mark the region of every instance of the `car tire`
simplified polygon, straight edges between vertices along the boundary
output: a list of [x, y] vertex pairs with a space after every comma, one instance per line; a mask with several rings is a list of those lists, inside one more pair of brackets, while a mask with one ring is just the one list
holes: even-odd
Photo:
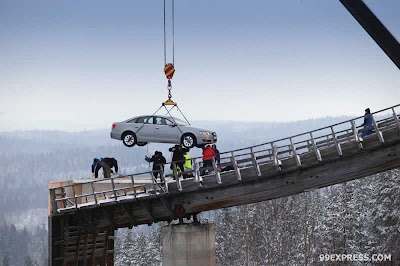
[[184, 133], [181, 139], [181, 143], [183, 147], [188, 149], [192, 148], [197, 145], [196, 137], [193, 134], [189, 133]]
[[138, 146], [144, 146], [148, 144], [147, 142], [140, 142], [136, 143]]
[[122, 138], [121, 138], [124, 145], [128, 147], [132, 147], [136, 144], [137, 140], [136, 142], [136, 137], [134, 133], [129, 131], [124, 133], [123, 132]]

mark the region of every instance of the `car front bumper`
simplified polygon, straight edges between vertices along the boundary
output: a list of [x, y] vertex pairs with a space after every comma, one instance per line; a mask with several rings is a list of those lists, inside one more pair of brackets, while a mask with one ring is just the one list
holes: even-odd
[[208, 136], [206, 136], [202, 135], [201, 138], [201, 143], [198, 144], [212, 144], [217, 142], [217, 136], [215, 132], [213, 132], [212, 135]]

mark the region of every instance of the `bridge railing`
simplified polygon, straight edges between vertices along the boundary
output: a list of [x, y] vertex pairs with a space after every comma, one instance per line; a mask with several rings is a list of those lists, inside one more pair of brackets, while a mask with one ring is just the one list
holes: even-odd
[[[260, 165], [269, 164], [274, 165], [279, 172], [281, 169], [282, 161], [288, 159], [294, 159], [298, 167], [302, 165], [300, 155], [306, 153], [314, 153], [318, 161], [322, 161], [321, 150], [332, 147], [336, 148], [338, 156], [343, 156], [342, 145], [351, 142], [357, 142], [362, 149], [363, 135], [372, 135], [378, 138], [380, 142], [384, 143], [382, 131], [396, 127], [400, 130], [400, 125], [398, 111], [400, 104], [372, 113], [372, 126], [368, 127], [362, 126], [364, 116], [359, 117], [325, 127], [269, 142], [230, 151], [220, 153], [221, 159], [220, 165], [212, 158], [210, 166], [204, 167], [202, 157], [192, 158], [192, 168], [183, 170], [176, 166], [181, 162], [168, 162], [163, 169], [104, 179], [91, 180], [86, 182], [64, 185], [49, 189], [52, 210], [53, 214], [60, 210], [75, 208], [91, 205], [97, 205], [107, 202], [115, 202], [126, 199], [134, 199], [154, 195], [163, 195], [169, 193], [167, 183], [175, 182], [179, 192], [183, 192], [182, 179], [191, 178], [201, 186], [203, 177], [207, 175], [215, 175], [217, 183], [222, 184], [221, 174], [227, 171], [235, 171], [238, 180], [241, 181], [241, 169], [250, 167], [254, 168], [257, 175], [261, 177]], [[144, 178], [150, 181], [147, 185], [134, 183], [137, 178]]]

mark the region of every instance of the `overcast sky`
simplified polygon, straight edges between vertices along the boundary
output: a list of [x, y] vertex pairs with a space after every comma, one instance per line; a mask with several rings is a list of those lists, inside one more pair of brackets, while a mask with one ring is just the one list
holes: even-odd
[[[173, 79], [173, 98], [180, 106], [189, 120], [291, 121], [328, 116], [361, 115], [366, 107], [376, 110], [400, 103], [400, 71], [383, 52], [341, 4], [338, 0], [223, 0], [211, 0], [193, 1], [175, 0], [175, 75]], [[0, 0], [0, 131], [20, 129], [60, 129], [69, 131], [110, 127], [112, 122], [143, 114], [152, 114], [167, 98], [166, 79], [163, 72], [164, 57], [163, 42], [163, 1], [103, 0], [68, 1], [64, 0]], [[400, 0], [368, 0], [365, 1], [396, 38], [400, 40]]]

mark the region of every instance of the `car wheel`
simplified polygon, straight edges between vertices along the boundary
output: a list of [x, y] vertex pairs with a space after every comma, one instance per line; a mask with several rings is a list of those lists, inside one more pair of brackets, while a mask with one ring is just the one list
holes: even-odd
[[134, 133], [132, 132], [125, 132], [122, 136], [122, 140], [124, 145], [128, 147], [133, 147], [136, 143], [136, 137]]
[[148, 144], [147, 142], [138, 142], [137, 145], [140, 146], [144, 146]]
[[189, 149], [194, 147], [196, 144], [196, 138], [193, 134], [189, 133], [185, 133], [182, 137], [181, 142], [184, 147]]

